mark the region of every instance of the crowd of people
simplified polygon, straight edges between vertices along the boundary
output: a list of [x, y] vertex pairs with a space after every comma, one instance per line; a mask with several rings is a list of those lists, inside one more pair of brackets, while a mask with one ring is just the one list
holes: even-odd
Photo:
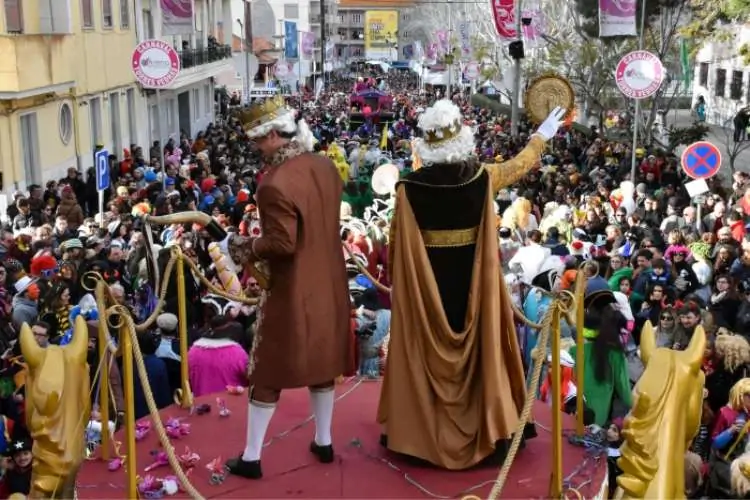
[[[712, 178], [700, 207], [687, 195], [678, 159], [652, 146], [638, 146], [636, 179], [630, 179], [631, 145], [608, 139], [603, 131], [578, 132], [564, 125], [549, 132], [541, 158], [493, 195], [500, 263], [512, 302], [533, 322], [541, 321], [557, 289], [572, 289], [578, 271], [586, 275], [585, 370], [584, 396], [588, 422], [606, 430], [606, 441], [617, 450], [623, 418], [631, 406], [631, 389], [644, 369], [638, 357], [641, 330], [648, 320], [655, 326], [658, 346], [685, 350], [697, 325], [704, 326], [710, 337], [704, 363], [706, 386], [701, 428], [686, 459], [686, 486], [689, 497], [742, 498], [731, 486], [731, 461], [744, 453], [750, 405], [750, 236], [746, 236], [750, 212], [750, 175], [738, 170], [731, 179]], [[114, 298], [130, 310], [136, 323], [144, 321], [155, 308], [154, 266], [163, 271], [173, 245], [196, 262], [206, 278], [221, 285], [220, 270], [208, 247], [214, 240], [208, 228], [199, 224], [147, 225], [142, 214], [165, 215], [200, 210], [230, 234], [251, 239], [271, 227], [259, 218], [258, 205], [275, 202], [257, 197], [259, 184], [273, 182], [273, 165], [262, 145], [270, 129], [257, 128], [249, 141], [240, 106], [194, 137], [186, 136], [144, 149], [136, 144], [110, 159], [112, 184], [103, 213], [99, 212], [93, 168], [84, 175], [71, 166], [66, 177], [14, 193], [0, 237], [0, 349], [4, 350], [0, 402], [6, 441], [0, 443], [7, 455], [2, 495], [29, 493], [31, 439], [23, 423], [24, 388], [15, 382], [21, 355], [15, 341], [22, 324], [28, 324], [40, 345], [67, 343], [76, 316], [87, 319], [92, 386], [101, 372], [108, 376], [114, 397], [106, 403], [94, 396], [89, 438], [95, 440], [100, 405], [108, 404], [114, 429], [123, 423], [122, 375], [117, 362], [99, 359], [97, 344], [100, 318], [91, 293], [97, 277], [106, 281]], [[303, 116], [315, 141], [315, 151], [332, 159], [344, 183], [338, 230], [347, 251], [337, 257], [348, 274], [347, 335], [355, 336], [354, 370], [350, 374], [380, 379], [388, 362], [391, 321], [404, 321], [402, 312], [393, 309], [389, 292], [389, 236], [394, 200], [373, 191], [372, 177], [383, 164], [396, 165], [402, 175], [443, 162], [448, 157], [431, 159], [427, 148], [418, 160], [416, 139], [430, 137], [419, 123], [446, 90], [420, 89], [419, 80], [405, 72], [372, 75], [372, 84], [393, 94], [395, 120], [380, 124], [374, 115], [353, 120], [347, 101], [353, 87], [369, 81], [336, 76], [320, 95], [306, 95], [297, 117]], [[246, 386], [260, 310], [213, 295], [187, 267], [190, 382], [196, 396], [224, 390], [228, 386]], [[149, 332], [138, 334], [151, 388], [159, 408], [169, 406], [180, 383], [177, 286], [171, 282], [164, 309]], [[468, 128], [476, 158], [489, 165], [517, 158], [540, 131], [523, 121], [518, 136], [511, 136], [509, 118], [471, 105], [468, 95], [455, 89], [448, 96], [461, 112], [459, 127]], [[234, 474], [260, 478], [260, 448], [249, 441], [242, 457], [229, 465]], [[576, 348], [562, 352], [565, 407], [574, 412]], [[256, 389], [250, 411], [267, 426], [277, 394]], [[518, 322], [515, 329], [527, 374], [538, 332]], [[311, 450], [322, 461], [331, 460], [330, 433], [317, 426]], [[254, 273], [240, 270], [237, 277], [244, 296], [265, 298]], [[313, 407], [328, 405], [326, 380], [300, 376], [312, 389]], [[136, 379], [136, 419], [148, 414], [141, 382]], [[461, 331], [462, 316], [457, 324], [450, 304], [444, 304], [453, 331]], [[445, 199], [445, 218], [465, 209]], [[228, 253], [241, 259], [242, 251], [229, 240]], [[563, 325], [563, 337], [574, 338], [575, 326]], [[549, 400], [549, 385], [541, 385], [538, 396]], [[282, 250], [250, 247], [250, 254]], [[296, 121], [288, 129], [278, 128], [292, 138]], [[399, 446], [390, 434], [388, 447]], [[299, 109], [297, 98], [288, 104]]]

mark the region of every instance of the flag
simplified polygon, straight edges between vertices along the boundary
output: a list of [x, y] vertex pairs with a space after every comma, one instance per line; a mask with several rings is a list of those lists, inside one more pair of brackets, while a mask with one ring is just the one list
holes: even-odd
[[688, 49], [686, 40], [682, 37], [680, 45], [680, 57], [683, 80], [683, 84], [685, 88], [689, 88], [691, 84], [692, 80], [692, 69], [690, 63], [689, 51]]
[[388, 124], [386, 122], [383, 127], [380, 144], [380, 149], [382, 150], [386, 150], [387, 148], [388, 132], [387, 126], [388, 128]]

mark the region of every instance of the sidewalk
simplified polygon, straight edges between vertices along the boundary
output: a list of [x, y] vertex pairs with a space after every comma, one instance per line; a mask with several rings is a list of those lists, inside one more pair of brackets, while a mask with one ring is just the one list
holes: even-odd
[[[730, 175], [730, 165], [727, 145], [734, 147], [732, 140], [732, 132], [727, 133], [722, 127], [709, 125], [710, 130], [705, 140], [717, 146], [721, 152], [722, 156], [722, 166], [720, 172], [721, 176], [729, 179]], [[671, 110], [666, 117], [666, 126], [675, 125], [679, 127], [686, 127], [694, 123], [689, 110], [679, 110], [676, 112]], [[735, 161], [735, 169], [741, 171], [750, 172], [750, 143], [741, 147], [744, 149], [740, 152]], [[681, 155], [686, 146], [679, 146], [676, 151], [677, 155]]]

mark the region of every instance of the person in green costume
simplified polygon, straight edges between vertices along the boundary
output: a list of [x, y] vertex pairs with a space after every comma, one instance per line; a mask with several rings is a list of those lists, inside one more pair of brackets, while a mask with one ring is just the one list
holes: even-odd
[[[625, 317], [613, 307], [616, 301], [612, 292], [608, 290], [601, 290], [588, 295], [584, 300], [585, 313], [584, 322], [584, 379], [583, 390], [586, 402], [595, 415], [594, 424], [604, 427], [610, 422], [614, 399], [617, 398], [627, 408], [631, 408], [632, 400], [627, 361], [620, 335], [627, 323]], [[568, 351], [577, 363], [577, 346], [574, 346]]]

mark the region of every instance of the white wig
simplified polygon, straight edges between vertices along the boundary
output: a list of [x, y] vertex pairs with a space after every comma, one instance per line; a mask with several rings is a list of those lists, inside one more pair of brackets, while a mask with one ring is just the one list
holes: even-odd
[[462, 125], [463, 121], [459, 108], [451, 101], [447, 99], [441, 99], [429, 108], [419, 117], [418, 126], [425, 134], [433, 132], [439, 139], [443, 132], [459, 123], [460, 131], [453, 137], [432, 143], [428, 143], [424, 138], [417, 138], [414, 142], [415, 152], [425, 166], [443, 163], [455, 163], [466, 160], [474, 153], [475, 147], [474, 135], [470, 127]]
[[261, 124], [247, 131], [247, 134], [250, 139], [254, 139], [265, 136], [273, 130], [284, 133], [291, 134], [297, 132], [294, 140], [300, 144], [306, 151], [311, 152], [314, 148], [314, 137], [308, 125], [304, 119], [295, 122], [295, 114], [293, 110], [286, 108], [279, 111], [279, 115], [274, 119]]

